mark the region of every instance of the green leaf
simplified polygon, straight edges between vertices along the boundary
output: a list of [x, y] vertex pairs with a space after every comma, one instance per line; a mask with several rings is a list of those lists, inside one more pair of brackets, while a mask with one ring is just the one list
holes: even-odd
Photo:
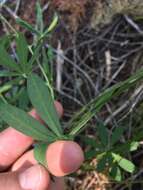
[[143, 134], [141, 130], [139, 133], [135, 134], [133, 138], [127, 141], [125, 142], [127, 143], [122, 144], [121, 143], [119, 147], [117, 144], [114, 148], [114, 152], [122, 154], [124, 152], [128, 153], [133, 151], [137, 150], [138, 146], [139, 148], [140, 143], [138, 141], [142, 140], [143, 138]]
[[41, 37], [42, 38], [43, 38], [48, 34], [51, 32], [52, 32], [52, 29], [53, 31], [56, 26], [58, 22], [58, 16], [59, 15], [55, 14], [53, 20], [50, 25], [44, 32]]
[[23, 83], [23, 79], [22, 81], [20, 77], [18, 77], [14, 79], [7, 82], [1, 87], [0, 88], [0, 94], [3, 93], [4, 93], [9, 90], [14, 86], [12, 85], [18, 85], [19, 83]]
[[[48, 55], [48, 54], [45, 49], [42, 49], [42, 51], [43, 61], [42, 59], [43, 68], [47, 76], [50, 83], [52, 82], [52, 69], [50, 63], [50, 59]], [[48, 47], [48, 51], [49, 53], [49, 49]]]
[[18, 107], [22, 109], [27, 109], [29, 104], [29, 99], [27, 91], [27, 89], [28, 88], [25, 87], [21, 88], [19, 97], [18, 98]]
[[138, 148], [140, 144], [141, 143], [137, 142], [134, 141], [130, 143], [130, 145], [129, 149], [132, 153], [132, 151], [136, 151]]
[[100, 154], [101, 153], [103, 149], [100, 148], [100, 145], [98, 146], [94, 149], [93, 148], [85, 152], [85, 160], [89, 160], [96, 157], [96, 155]]
[[104, 147], [104, 146], [97, 142], [95, 138], [96, 137], [88, 137], [87, 135], [86, 139], [84, 135], [80, 135], [79, 138], [80, 136], [80, 141], [86, 144], [86, 145], [90, 145], [90, 146], [95, 148], [99, 147], [103, 149]]
[[47, 53], [49, 61], [52, 62], [54, 58], [54, 55], [53, 48], [50, 46], [49, 45]]
[[133, 173], [135, 170], [135, 165], [130, 161], [124, 158], [117, 154], [113, 153], [112, 152], [112, 157], [113, 155], [114, 159], [118, 164], [121, 168], [130, 173]]
[[37, 0], [36, 5], [36, 18], [37, 16], [36, 21], [37, 30], [39, 30], [42, 34], [44, 26], [43, 21], [43, 12], [40, 4]]
[[100, 110], [106, 103], [107, 102], [110, 100], [113, 95], [113, 90], [108, 90], [106, 91], [104, 92], [106, 93], [101, 94], [99, 97], [94, 99], [82, 108], [78, 113], [74, 115], [72, 119], [69, 121], [68, 128], [71, 128], [71, 130], [70, 134], [73, 135], [74, 135], [80, 132], [86, 123], [99, 111], [100, 111]]
[[58, 22], [58, 16], [59, 15], [55, 14], [53, 20], [47, 30], [47, 33], [50, 33], [56, 26]]
[[41, 124], [36, 120], [32, 117], [22, 110], [8, 104], [5, 104], [1, 103], [0, 106], [0, 115], [3, 120], [4, 121], [10, 126], [14, 128], [19, 131], [28, 136], [30, 136], [37, 140], [47, 142], [53, 142], [56, 138], [46, 127]]
[[102, 158], [99, 159], [98, 162], [96, 170], [99, 172], [102, 172], [106, 167], [108, 156], [108, 154], [104, 154], [102, 157]]
[[42, 119], [43, 119], [48, 126], [56, 135], [60, 137], [62, 134], [62, 129], [59, 121], [59, 117], [55, 108], [53, 99], [50, 92], [48, 87], [46, 86], [44, 82], [41, 78], [34, 74], [31, 74], [28, 78], [27, 86], [28, 90], [28, 93], [31, 101], [33, 105]]
[[112, 178], [113, 179], [118, 182], [121, 182], [122, 180], [122, 176], [120, 168], [115, 164], [114, 164], [111, 169], [109, 173]]
[[86, 105], [78, 112], [75, 114], [69, 122], [67, 126], [67, 128], [70, 128], [70, 130], [69, 134], [72, 135], [76, 135], [82, 130], [89, 120], [97, 114], [105, 104], [113, 98], [118, 96], [122, 93], [126, 91], [133, 86], [139, 81], [142, 79], [143, 79], [143, 69], [137, 72], [137, 73], [130, 77], [126, 80], [115, 85], [110, 88], [107, 89], [97, 97], [92, 100]]
[[108, 145], [108, 140], [109, 136], [108, 138], [108, 132], [106, 128], [102, 122], [98, 122], [96, 125], [99, 136], [102, 143], [106, 148]]
[[10, 34], [6, 35], [8, 34], [5, 35], [0, 38], [0, 45], [3, 47], [7, 47], [5, 48], [9, 47], [9, 43], [10, 44], [13, 37], [14, 36]]
[[118, 143], [118, 139], [119, 141], [121, 137], [125, 129], [126, 128], [121, 127], [117, 127], [113, 132], [112, 136], [111, 137], [111, 145], [114, 145], [117, 141]]
[[28, 63], [28, 64], [31, 69], [33, 64], [39, 57], [39, 53], [42, 45], [40, 43], [34, 50], [33, 54], [31, 58]]
[[12, 58], [13, 57], [10, 57], [6, 50], [0, 45], [0, 65], [1, 65], [12, 70], [12, 71], [16, 71], [20, 72], [20, 68]]
[[19, 25], [25, 28], [31, 32], [37, 35], [40, 35], [40, 33], [30, 24], [23, 20], [19, 18], [17, 18], [16, 21]]
[[48, 144], [44, 144], [40, 143], [41, 144], [36, 144], [34, 148], [34, 157], [37, 161], [37, 162], [41, 164], [45, 167], [47, 167], [46, 154], [46, 152]]
[[18, 33], [18, 35], [16, 39], [17, 39], [16, 41], [17, 49], [17, 53], [19, 60], [20, 64], [22, 67], [24, 71], [25, 72], [27, 68], [26, 67], [27, 62], [28, 58], [28, 45], [26, 40], [23, 34], [22, 33]]
[[4, 70], [2, 71], [0, 71], [0, 77], [7, 77], [18, 76], [21, 75], [15, 72], [12, 72]]

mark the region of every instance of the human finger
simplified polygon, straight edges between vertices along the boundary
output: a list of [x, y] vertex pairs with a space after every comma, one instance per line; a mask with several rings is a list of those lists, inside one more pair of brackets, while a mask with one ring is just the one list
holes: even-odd
[[[10, 127], [0, 133], [0, 171], [2, 171], [6, 169], [8, 167], [20, 156], [30, 147], [33, 142], [33, 140], [32, 138], [25, 135]], [[63, 109], [60, 103], [56, 101], [55, 100], [55, 105], [58, 113], [60, 117], [63, 113]], [[35, 119], [40, 120], [39, 116], [38, 115], [34, 109], [29, 113], [35, 118]]]
[[[82, 163], [84, 159], [84, 155], [82, 150], [80, 146], [76, 143], [72, 141], [56, 141], [48, 146], [46, 153], [46, 158], [49, 172], [55, 176], [59, 177], [64, 176], [75, 171], [79, 168]], [[36, 159], [35, 161], [33, 150], [30, 151], [26, 153], [19, 159], [13, 164], [12, 169], [14, 171], [19, 169], [36, 163]]]
[[2, 173], [0, 173], [0, 189], [9, 190], [30, 190], [28, 189], [35, 190], [35, 189], [42, 190], [47, 190], [50, 183], [50, 178], [48, 173], [46, 169], [40, 165], [38, 164], [37, 164], [25, 170], [12, 172]]

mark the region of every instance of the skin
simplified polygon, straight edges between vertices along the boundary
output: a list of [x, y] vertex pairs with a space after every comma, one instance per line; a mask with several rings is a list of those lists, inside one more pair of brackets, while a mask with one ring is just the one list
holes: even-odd
[[[78, 144], [72, 141], [58, 141], [53, 143], [48, 146], [46, 154], [46, 158], [48, 166], [48, 171], [42, 166], [35, 161], [33, 154], [33, 150], [28, 148], [33, 144], [33, 139], [24, 135], [21, 133], [10, 127], [0, 133], [0, 172], [1, 170], [0, 177], [0, 190], [25, 190], [23, 189], [32, 190], [64, 190], [64, 183], [63, 176], [64, 176], [75, 171], [79, 168], [82, 163], [84, 159], [83, 151]], [[55, 104], [58, 113], [60, 117], [63, 115], [63, 109], [60, 103], [56, 101]], [[30, 113], [33, 117], [42, 122], [40, 118], [34, 109]], [[54, 182], [50, 178], [49, 172], [54, 175]]]

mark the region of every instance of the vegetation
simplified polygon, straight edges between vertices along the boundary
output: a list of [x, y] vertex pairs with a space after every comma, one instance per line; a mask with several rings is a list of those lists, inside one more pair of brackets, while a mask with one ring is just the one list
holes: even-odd
[[[10, 34], [2, 35], [0, 39], [0, 76], [1, 80], [0, 95], [0, 123], [3, 129], [9, 125], [23, 133], [34, 138], [37, 142], [34, 148], [35, 158], [46, 167], [45, 162], [45, 150], [49, 143], [62, 139], [67, 140], [76, 140], [84, 147], [86, 160], [81, 169], [82, 172], [96, 171], [99, 173], [104, 173], [113, 182], [121, 184], [125, 182], [125, 187], [132, 185], [132, 176], [136, 175], [140, 170], [140, 168], [132, 159], [132, 154], [140, 150], [142, 143], [143, 135], [141, 121], [139, 121], [135, 115], [133, 119], [134, 123], [137, 128], [132, 129], [128, 139], [127, 137], [130, 129], [127, 123], [127, 118], [123, 119], [116, 127], [116, 122], [112, 126], [107, 121], [108, 117], [104, 116], [104, 121], [100, 116], [101, 112], [105, 109], [108, 103], [112, 102], [118, 105], [118, 98], [121, 96], [127, 97], [139, 86], [140, 88], [143, 77], [143, 70], [141, 67], [130, 76], [123, 80], [115, 83], [111, 81], [111, 85], [108, 85], [97, 94], [92, 97], [89, 102], [80, 106], [81, 108], [69, 118], [64, 120], [64, 122], [60, 121], [54, 106], [54, 100], [57, 95], [54, 85], [54, 78], [55, 76], [53, 64], [56, 54], [54, 47], [49, 42], [58, 24], [58, 16], [56, 13], [48, 27], [45, 27], [43, 11], [41, 5], [37, 1], [36, 8], [36, 23], [33, 25], [22, 19], [16, 16], [15, 17], [15, 22], [28, 32], [32, 39], [28, 40], [25, 35], [14, 28], [10, 24], [2, 14], [0, 16], [2, 23], [6, 24], [11, 30]], [[47, 127], [37, 121], [27, 114], [31, 107], [35, 108]], [[90, 164], [96, 158], [96, 164]], [[141, 107], [142, 105], [140, 101], [138, 101], [138, 106]], [[61, 60], [65, 56], [60, 53]], [[87, 74], [84, 75], [91, 81], [90, 80]], [[106, 79], [111, 76], [108, 75]], [[85, 134], [87, 135], [85, 139]]]

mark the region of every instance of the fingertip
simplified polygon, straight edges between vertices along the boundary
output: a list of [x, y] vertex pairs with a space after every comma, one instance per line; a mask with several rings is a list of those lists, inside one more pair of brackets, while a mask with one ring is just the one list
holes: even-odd
[[[62, 117], [64, 113], [64, 111], [63, 107], [59, 101], [55, 101], [54, 104], [57, 112], [60, 118], [61, 117]], [[30, 115], [42, 123], [44, 122], [42, 120], [35, 109], [32, 109], [29, 113]]]
[[55, 101], [54, 103], [58, 114], [60, 118], [61, 117], [62, 117], [64, 113], [64, 110], [62, 105], [59, 101]]
[[35, 109], [32, 109], [29, 113], [31, 116], [37, 120], [39, 120], [41, 123], [42, 121], [40, 117], [37, 113]]
[[47, 189], [49, 186], [50, 182], [50, 178], [48, 173], [46, 169], [42, 166], [38, 164], [36, 165], [35, 165], [23, 171], [19, 175], [19, 182], [22, 189]]
[[75, 171], [79, 168], [82, 163], [84, 159], [84, 155], [82, 150], [80, 146], [76, 143], [72, 141], [57, 141], [51, 144], [50, 144], [47, 150], [46, 155], [48, 166], [49, 171], [55, 176], [61, 177], [59, 176], [64, 176]]
[[39, 164], [32, 166], [27, 169], [22, 171], [8, 172], [0, 173], [0, 190], [4, 189], [5, 190], [10, 190], [8, 189], [15, 190], [25, 189], [29, 190], [28, 189], [34, 190], [37, 189], [39, 190], [48, 189], [48, 188], [50, 184], [50, 178], [48, 173], [46, 169], [40, 165]]
[[11, 170], [12, 171], [18, 171], [16, 170], [22, 171], [26, 169], [31, 167], [32, 165], [36, 165], [37, 163], [36, 159], [35, 161], [33, 150], [31, 150], [29, 151], [24, 154], [12, 165]]

